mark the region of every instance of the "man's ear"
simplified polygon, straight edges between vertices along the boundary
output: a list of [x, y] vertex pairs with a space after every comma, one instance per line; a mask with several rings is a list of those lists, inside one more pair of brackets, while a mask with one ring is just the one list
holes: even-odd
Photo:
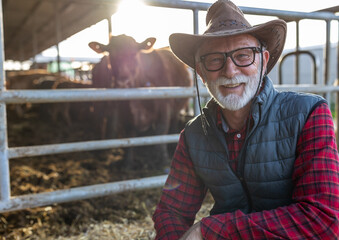
[[265, 50], [263, 52], [263, 63], [265, 71], [266, 73], [267, 71], [267, 64], [270, 58], [270, 54], [269, 51]]

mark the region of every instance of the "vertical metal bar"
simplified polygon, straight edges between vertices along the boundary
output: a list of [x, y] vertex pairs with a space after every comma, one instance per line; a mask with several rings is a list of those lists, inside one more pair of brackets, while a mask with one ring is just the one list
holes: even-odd
[[[8, 201], [10, 198], [10, 181], [9, 166], [8, 154], [7, 131], [6, 107], [5, 102], [1, 102], [0, 105], [0, 201]], [[5, 58], [4, 53], [4, 49], [3, 26], [3, 17], [2, 4], [2, 0], [0, 0], [0, 91], [6, 91], [5, 84], [5, 79], [4, 62]]]
[[108, 38], [109, 36], [109, 39], [112, 34], [112, 22], [110, 14], [107, 18], [108, 24]]
[[[299, 64], [300, 59], [299, 54], [296, 54], [295, 57], [296, 57], [295, 62], [295, 78], [296, 84], [298, 84], [300, 83]], [[297, 53], [300, 49], [300, 33], [299, 29], [300, 25], [300, 21], [298, 19], [296, 22], [296, 51]]]
[[[337, 95], [336, 106], [336, 120], [337, 124], [336, 133], [337, 147], [338, 149], [339, 143], [338, 145], [339, 137], [339, 92], [337, 92], [336, 97]], [[339, 84], [339, 53], [339, 20], [338, 22], [338, 34], [337, 51], [337, 80], [337, 84]]]
[[34, 65], [36, 65], [36, 56], [38, 53], [38, 44], [37, 27], [37, 17], [36, 12], [33, 13], [32, 30], [32, 37], [33, 35], [32, 43], [33, 53]]
[[[330, 42], [331, 30], [331, 21], [327, 20], [326, 23], [326, 37], [325, 56], [324, 55], [325, 62], [325, 68], [324, 79], [324, 83], [325, 85], [329, 85], [330, 83], [330, 58], [331, 58], [330, 54], [331, 46]], [[326, 93], [326, 98], [329, 104], [330, 107], [331, 105], [330, 93]]]
[[[194, 34], [199, 34], [199, 10], [197, 9], [193, 9], [193, 18], [194, 30]], [[200, 112], [198, 100], [198, 96], [197, 95], [194, 99], [194, 115], [197, 116]], [[199, 85], [199, 82], [196, 83]]]
[[58, 73], [62, 72], [61, 71], [60, 62], [60, 53], [59, 44], [61, 37], [60, 20], [60, 16], [58, 4], [58, 1], [55, 1], [55, 21], [56, 39], [57, 59], [57, 65]]

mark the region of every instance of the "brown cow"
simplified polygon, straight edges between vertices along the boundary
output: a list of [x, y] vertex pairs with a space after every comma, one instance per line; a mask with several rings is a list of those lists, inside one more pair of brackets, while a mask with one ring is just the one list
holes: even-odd
[[[103, 139], [116, 137], [111, 129], [114, 120], [112, 111], [117, 111], [116, 108], [117, 103], [110, 101], [101, 101], [92, 103], [93, 109], [93, 113], [95, 120], [95, 126], [94, 126], [96, 130], [99, 134], [99, 138]], [[114, 77], [112, 73], [110, 64], [108, 56], [104, 56], [100, 61], [100, 62], [95, 65], [92, 70], [92, 88], [114, 88]]]
[[[132, 37], [124, 35], [112, 36], [108, 45], [104, 45], [96, 42], [89, 43], [89, 46], [98, 53], [108, 53], [109, 58], [105, 57], [107, 62], [105, 71], [111, 73], [112, 86], [118, 88], [164, 87], [179, 86], [187, 87], [192, 85], [192, 80], [186, 66], [176, 58], [168, 48], [156, 49], [152, 48], [156, 40], [155, 38], [149, 38], [141, 43], [136, 42]], [[155, 135], [169, 134], [170, 126], [178, 122], [179, 112], [187, 106], [188, 99], [171, 99], [159, 100], [130, 100], [123, 108], [119, 107], [119, 116], [123, 111], [125, 115], [132, 117], [132, 125], [128, 125], [130, 119], [121, 119], [125, 124], [125, 128], [132, 129], [135, 131], [134, 136], [142, 135], [146, 132], [151, 132]], [[163, 162], [169, 159], [166, 145], [160, 145], [159, 157]], [[128, 160], [132, 160], [130, 156]]]
[[[70, 88], [87, 88], [92, 87], [88, 84], [85, 84], [80, 82], [72, 81], [67, 77], [54, 73], [50, 73], [43, 69], [32, 69], [32, 70], [12, 72], [7, 73], [7, 78], [6, 87], [11, 90], [21, 89], [50, 90]], [[54, 124], [60, 121], [68, 126], [72, 126], [72, 120], [79, 118], [88, 118], [90, 114], [89, 111], [89, 103], [76, 103], [62, 102], [60, 103], [43, 103], [35, 105], [39, 112], [39, 117], [50, 121]], [[14, 104], [13, 106], [17, 116], [22, 118], [27, 111], [31, 108], [31, 104]]]
[[[53, 84], [57, 82], [64, 81], [68, 81], [68, 78], [59, 75], [54, 73], [50, 73], [44, 69], [32, 69], [30, 70], [7, 72], [6, 88], [10, 90], [15, 90], [22, 89], [20, 90], [31, 89], [37, 89], [41, 88], [42, 82], [52, 82], [47, 89], [51, 89]], [[14, 107], [17, 116], [22, 118], [27, 111], [31, 108], [31, 103], [25, 104], [15, 104], [14, 106], [10, 106], [11, 108]]]

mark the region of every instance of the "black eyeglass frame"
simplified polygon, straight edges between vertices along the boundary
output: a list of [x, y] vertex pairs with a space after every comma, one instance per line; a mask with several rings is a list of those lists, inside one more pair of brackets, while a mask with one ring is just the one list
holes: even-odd
[[[245, 48], [240, 48], [227, 52], [216, 52], [208, 53], [200, 57], [200, 61], [203, 63], [204, 67], [207, 71], [214, 72], [221, 70], [225, 66], [227, 58], [228, 57], [230, 57], [232, 61], [236, 66], [241, 67], [246, 67], [251, 65], [254, 63], [255, 59], [256, 52], [258, 53], [262, 52], [262, 48], [260, 47], [243, 47]], [[232, 56], [233, 53], [240, 50], [244, 50], [242, 49], [250, 49], [252, 50], [254, 55], [252, 62], [248, 64], [244, 65], [240, 65], [236, 63]], [[210, 70], [206, 67], [205, 58], [210, 55], [212, 55], [213, 54], [221, 54], [224, 56], [224, 60], [223, 63], [220, 68], [216, 69], [217, 70]]]

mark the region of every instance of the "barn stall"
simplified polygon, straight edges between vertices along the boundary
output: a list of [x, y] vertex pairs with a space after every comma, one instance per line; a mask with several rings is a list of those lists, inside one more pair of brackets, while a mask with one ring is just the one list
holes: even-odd
[[[6, 130], [8, 156], [11, 161], [6, 175], [6, 163], [2, 165], [1, 205], [2, 211], [0, 233], [10, 239], [27, 238], [54, 238], [58, 236], [76, 235], [80, 232], [86, 233], [89, 239], [112, 236], [118, 239], [153, 238], [154, 233], [150, 217], [159, 198], [160, 189], [151, 190], [146, 192], [132, 192], [127, 190], [150, 188], [163, 185], [167, 166], [154, 166], [150, 160], [154, 157], [150, 153], [151, 146], [137, 148], [139, 166], [125, 169], [120, 165], [124, 154], [124, 147], [165, 142], [176, 143], [178, 135], [164, 136], [135, 139], [94, 141], [99, 138], [93, 127], [93, 122], [80, 120], [69, 126], [61, 119], [53, 123], [41, 115], [41, 106], [51, 104], [82, 101], [93, 101], [117, 99], [130, 99], [137, 94], [141, 98], [171, 96], [194, 96], [194, 90], [190, 89], [172, 92], [154, 92], [133, 90], [123, 91], [86, 90], [82, 92], [67, 90], [56, 93], [25, 90], [9, 90], [1, 95], [7, 104], [6, 114], [2, 124], [9, 126]], [[109, 1], [72, 1], [3, 1], [5, 41], [4, 42], [6, 59], [22, 61], [32, 57], [43, 50], [58, 43], [76, 32], [97, 22], [113, 13], [117, 3]], [[11, 109], [12, 105], [24, 104], [28, 102], [33, 105], [20, 117]], [[11, 36], [21, 41], [14, 42], [7, 36]], [[103, 222], [102, 227], [97, 227], [99, 222]], [[108, 6], [113, 12], [107, 13]], [[75, 200], [71, 203], [56, 204]], [[78, 200], [99, 197], [91, 200]], [[170, 146], [172, 153], [175, 145]]]
[[[160, 195], [160, 189], [166, 177], [165, 173], [168, 166], [154, 166], [150, 161], [152, 144], [161, 143], [173, 143], [169, 147], [173, 153], [178, 134], [143, 138], [99, 140], [90, 121], [78, 120], [68, 127], [63, 121], [53, 123], [39, 116], [39, 105], [53, 103], [119, 100], [138, 97], [146, 99], [161, 97], [192, 97], [196, 95], [194, 88], [184, 89], [141, 90], [135, 89], [121, 91], [109, 90], [85, 90], [81, 91], [65, 90], [57, 92], [42, 92], [37, 95], [37, 91], [5, 90], [3, 84], [4, 75], [2, 75], [1, 110], [2, 117], [1, 126], [2, 131], [1, 188], [1, 197], [0, 234], [9, 239], [31, 238], [36, 239], [109, 239], [152, 239], [154, 234], [151, 216]], [[4, 16], [4, 50], [6, 58], [22, 61], [68, 37], [86, 27], [112, 14], [117, 3], [105, 0], [94, 1], [84, 0], [60, 1], [26, 1], [2, 0]], [[193, 15], [196, 21], [198, 10], [206, 10], [209, 4], [201, 3], [190, 3], [179, 1], [148, 1], [152, 5], [193, 9]], [[138, 165], [133, 168], [125, 169], [121, 165], [126, 147], [139, 146], [145, 142], [148, 146], [138, 147]], [[34, 103], [25, 113], [23, 119], [18, 117], [10, 108], [11, 104], [21, 104], [28, 102]], [[245, 12], [268, 15], [279, 15], [291, 18], [292, 13], [277, 11], [268, 12], [244, 7]], [[209, 195], [198, 217], [206, 216], [213, 202]], [[317, 91], [323, 93], [339, 91], [331, 86], [317, 87]], [[334, 15], [326, 14], [316, 14], [311, 16], [322, 19], [337, 19]], [[314, 87], [294, 86], [299, 91], [314, 91]], [[23, 17], [19, 20], [13, 20], [15, 15]], [[39, 21], [34, 20], [34, 15], [39, 15]], [[298, 13], [306, 18], [311, 15]], [[17, 22], [16, 26], [5, 25]], [[282, 90], [291, 88], [282, 85]], [[108, 5], [112, 11], [107, 13]], [[19, 40], [16, 44], [12, 39]], [[203, 90], [201, 95], [207, 95]]]

